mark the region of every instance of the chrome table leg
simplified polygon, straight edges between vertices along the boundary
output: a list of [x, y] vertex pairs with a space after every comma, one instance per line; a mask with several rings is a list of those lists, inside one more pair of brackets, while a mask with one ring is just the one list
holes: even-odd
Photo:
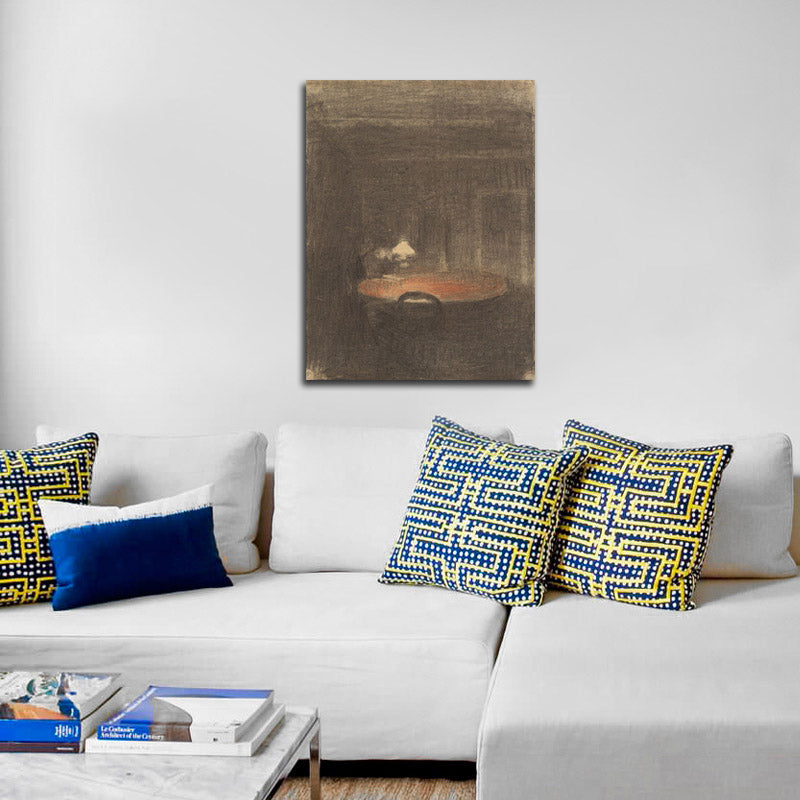
[[310, 800], [321, 800], [320, 752], [320, 732], [318, 726], [317, 730], [314, 734], [310, 742], [309, 749], [309, 780]]

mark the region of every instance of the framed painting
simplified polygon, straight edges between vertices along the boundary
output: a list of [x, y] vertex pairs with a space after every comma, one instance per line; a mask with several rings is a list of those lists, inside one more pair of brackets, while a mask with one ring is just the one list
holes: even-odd
[[534, 81], [307, 81], [306, 90], [306, 380], [423, 381], [439, 380], [492, 381], [533, 380], [534, 372]]

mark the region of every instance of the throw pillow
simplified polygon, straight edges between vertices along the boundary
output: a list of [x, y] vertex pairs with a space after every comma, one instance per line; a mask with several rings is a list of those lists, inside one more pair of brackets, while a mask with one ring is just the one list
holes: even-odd
[[53, 609], [59, 610], [139, 596], [232, 585], [221, 562], [214, 537], [211, 485], [175, 497], [124, 508], [77, 507], [57, 502], [42, 501], [42, 510], [54, 559], [57, 584], [53, 598]]
[[563, 446], [587, 448], [589, 455], [582, 467], [569, 478], [569, 490], [561, 512], [549, 585], [555, 588], [630, 603], [675, 610], [694, 609], [692, 595], [703, 565], [713, 518], [715, 495], [723, 472], [734, 450], [730, 445], [677, 449], [655, 448], [569, 420], [564, 429]]
[[541, 604], [555, 527], [565, 488], [565, 479], [587, 456], [582, 448], [548, 452], [529, 446], [500, 442], [473, 433], [444, 418], [436, 416], [429, 434], [417, 482], [412, 494], [399, 538], [380, 579], [381, 583], [434, 584], [454, 590], [482, 595], [507, 605], [536, 605]]
[[23, 450], [0, 450], [0, 605], [22, 604], [51, 599], [55, 586], [55, 572], [48, 541], [38, 504], [41, 497], [60, 498], [84, 504], [88, 502], [93, 465], [97, 451], [98, 437], [93, 432], [67, 440]]

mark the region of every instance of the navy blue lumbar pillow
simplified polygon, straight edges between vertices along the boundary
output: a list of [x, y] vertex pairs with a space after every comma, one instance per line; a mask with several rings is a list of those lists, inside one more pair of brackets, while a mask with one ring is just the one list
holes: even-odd
[[49, 539], [56, 572], [56, 587], [52, 603], [54, 610], [64, 610], [114, 600], [195, 589], [232, 586], [218, 555], [214, 535], [212, 506], [205, 506], [170, 514], [87, 524], [54, 532]]

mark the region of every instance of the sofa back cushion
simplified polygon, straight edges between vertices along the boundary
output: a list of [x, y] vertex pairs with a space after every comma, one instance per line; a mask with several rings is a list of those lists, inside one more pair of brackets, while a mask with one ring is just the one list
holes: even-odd
[[[682, 448], [705, 447], [722, 440], [732, 443], [734, 452], [724, 472], [716, 495], [714, 519], [701, 578], [779, 578], [792, 577], [798, 573], [798, 567], [788, 550], [791, 538], [794, 501], [792, 443], [788, 436], [781, 432], [761, 435], [742, 437], [719, 436], [714, 439], [655, 442], [647, 440], [649, 445], [659, 448]], [[540, 446], [558, 446], [552, 442]]]
[[[784, 434], [776, 433], [759, 436], [732, 438], [733, 455], [723, 475], [716, 497], [716, 509], [707, 553], [701, 576], [723, 578], [776, 578], [789, 577], [797, 574], [797, 566], [788, 551], [792, 529], [793, 505], [793, 473], [791, 440]], [[657, 445], [665, 447], [701, 446], [697, 441]]]
[[[400, 532], [406, 509], [417, 479], [428, 433], [427, 429], [325, 427], [286, 423], [278, 430], [276, 451], [274, 509], [269, 567], [278, 572], [350, 571], [382, 571]], [[506, 428], [480, 432], [502, 441], [510, 441], [512, 436]]]
[[[254, 540], [256, 535], [266, 467], [266, 438], [260, 433], [250, 432], [226, 435], [145, 437], [113, 434], [100, 432], [98, 453], [94, 468], [90, 499], [91, 504], [109, 506], [128, 506], [178, 494], [204, 484], [213, 484], [214, 507], [213, 512], [214, 532], [220, 556], [228, 573], [248, 572], [259, 566], [260, 558]], [[41, 425], [37, 429], [37, 442], [42, 443], [69, 438], [64, 429]]]

